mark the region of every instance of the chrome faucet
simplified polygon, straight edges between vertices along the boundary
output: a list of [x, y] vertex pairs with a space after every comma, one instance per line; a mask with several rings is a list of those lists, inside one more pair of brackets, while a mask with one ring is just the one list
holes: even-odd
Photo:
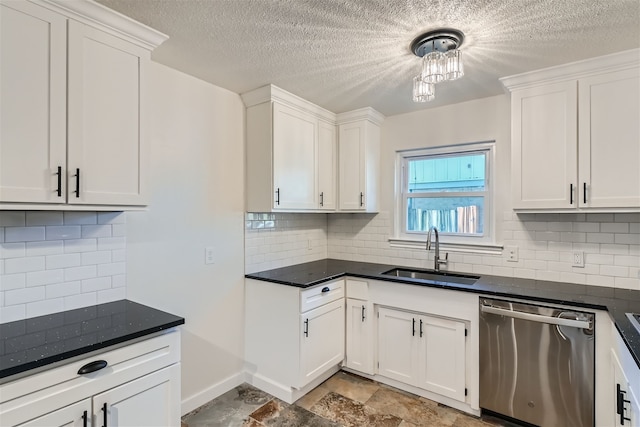
[[440, 265], [446, 265], [448, 262], [448, 254], [447, 252], [444, 260], [440, 260], [439, 241], [439, 235], [438, 231], [436, 227], [433, 226], [428, 229], [426, 244], [426, 249], [428, 252], [431, 248], [432, 242], [432, 230], [435, 235], [435, 243], [434, 266], [434, 271], [440, 271]]

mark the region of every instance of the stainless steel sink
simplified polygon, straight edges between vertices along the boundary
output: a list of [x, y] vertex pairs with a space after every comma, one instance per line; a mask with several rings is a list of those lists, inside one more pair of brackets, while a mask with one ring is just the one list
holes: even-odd
[[431, 270], [423, 270], [403, 268], [395, 268], [381, 274], [384, 275], [416, 279], [428, 281], [451, 283], [466, 285], [472, 285], [481, 277], [477, 276], [460, 274]]

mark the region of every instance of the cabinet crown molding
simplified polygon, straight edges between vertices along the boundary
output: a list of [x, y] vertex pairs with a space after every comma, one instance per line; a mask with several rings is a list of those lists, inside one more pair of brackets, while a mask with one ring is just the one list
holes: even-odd
[[379, 126], [384, 122], [385, 116], [380, 113], [376, 110], [371, 107], [367, 107], [355, 110], [338, 114], [337, 117], [337, 124], [344, 124], [356, 121], [367, 120]]
[[571, 80], [575, 80], [587, 76], [595, 74], [616, 71], [640, 66], [640, 49], [632, 49], [607, 55], [561, 65], [505, 77], [499, 79], [505, 87], [510, 91], [546, 84]]
[[138, 22], [126, 16], [92, 0], [28, 0], [34, 3], [55, 11], [66, 16], [110, 33], [113, 35], [123, 38], [135, 44], [151, 51], [157, 47], [170, 37], [152, 28]]
[[274, 85], [270, 84], [245, 93], [240, 95], [246, 108], [270, 101], [276, 101], [297, 109], [305, 111], [331, 123], [334, 124], [337, 116], [332, 112], [316, 105], [298, 96], [284, 90]]

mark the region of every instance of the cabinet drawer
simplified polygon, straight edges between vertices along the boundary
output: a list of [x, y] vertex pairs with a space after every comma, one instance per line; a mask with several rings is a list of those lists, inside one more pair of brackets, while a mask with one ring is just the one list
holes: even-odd
[[[89, 356], [55, 368], [0, 385], [0, 417], [3, 425], [14, 425], [48, 413], [67, 405], [153, 372], [180, 361], [180, 342], [179, 331], [175, 330], [165, 334], [129, 345]], [[78, 370], [85, 365], [96, 360], [103, 360], [107, 362], [107, 367], [89, 374], [79, 375]], [[33, 413], [33, 408], [37, 408], [37, 413]], [[29, 411], [24, 410], [28, 407]]]
[[301, 314], [309, 310], [316, 308], [333, 301], [343, 298], [345, 294], [344, 279], [340, 280], [321, 284], [312, 288], [307, 289], [301, 292], [300, 308]]

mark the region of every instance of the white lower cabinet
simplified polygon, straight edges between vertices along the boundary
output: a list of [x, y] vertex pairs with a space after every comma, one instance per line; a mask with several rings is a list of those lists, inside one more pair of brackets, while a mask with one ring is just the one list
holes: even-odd
[[[71, 426], [78, 427], [111, 427], [180, 426], [180, 338], [178, 330], [129, 345], [96, 353], [90, 356], [0, 385], [0, 424], [4, 427], [14, 426], [27, 427]], [[78, 374], [80, 368], [98, 360], [108, 362], [104, 368], [87, 374]]]
[[612, 398], [613, 407], [610, 411], [610, 421], [612, 426], [636, 426], [640, 425], [640, 405], [638, 399], [640, 395], [640, 369], [627, 348], [614, 325], [612, 323], [612, 343], [610, 354], [611, 381], [609, 386], [610, 394]]
[[344, 279], [324, 283], [314, 287], [303, 289], [269, 282], [246, 279], [245, 310], [246, 315], [245, 330], [245, 358], [250, 376], [249, 381], [254, 385], [289, 403], [293, 402], [319, 384], [339, 369], [344, 358], [345, 338], [344, 294]]
[[465, 322], [456, 320], [429, 316], [425, 314], [380, 307], [378, 311], [379, 315], [378, 334], [378, 374], [460, 401], [465, 401], [466, 392], [465, 385], [466, 367], [465, 354], [466, 341]]

